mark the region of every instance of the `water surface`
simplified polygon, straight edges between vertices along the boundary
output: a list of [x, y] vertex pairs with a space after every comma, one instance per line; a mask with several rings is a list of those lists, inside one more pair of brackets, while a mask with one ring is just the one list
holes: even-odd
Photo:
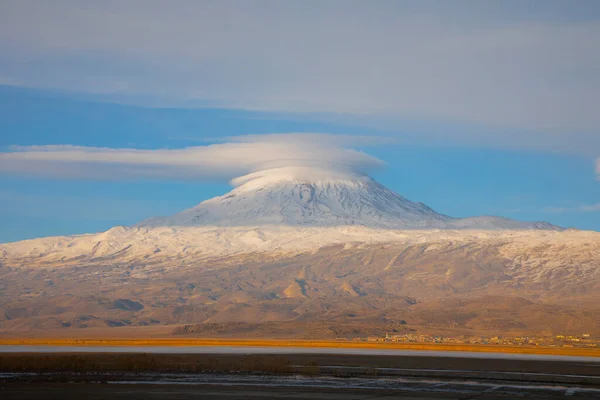
[[165, 354], [323, 354], [346, 355], [402, 356], [442, 357], [459, 358], [504, 359], [563, 361], [579, 361], [600, 363], [600, 357], [525, 354], [457, 351], [444, 351], [389, 349], [355, 348], [321, 348], [299, 347], [263, 347], [241, 346], [74, 346], [44, 345], [0, 345], [0, 353], [30, 352], [35, 353], [138, 353]]

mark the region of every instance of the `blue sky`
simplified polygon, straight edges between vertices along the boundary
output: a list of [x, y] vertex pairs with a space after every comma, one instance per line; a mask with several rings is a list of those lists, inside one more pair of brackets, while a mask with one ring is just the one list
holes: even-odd
[[[402, 195], [454, 216], [493, 214], [524, 220], [545, 220], [564, 226], [600, 230], [600, 169], [600, 113], [596, 112], [600, 99], [600, 8], [596, 1], [486, 2], [378, 2], [294, 2], [201, 2], [180, 1], [178, 8], [163, 2], [96, 2], [59, 0], [53, 2], [3, 1], [0, 11], [0, 153], [15, 152], [14, 146], [64, 145], [143, 149], [174, 149], [220, 142], [237, 135], [295, 132], [377, 136], [394, 140], [368, 146], [361, 144], [352, 146], [386, 162], [386, 166], [371, 173], [375, 178]], [[171, 176], [160, 179], [80, 176], [73, 178], [21, 172], [0, 163], [0, 242], [52, 235], [101, 231], [117, 224], [131, 224], [149, 216], [171, 214], [230, 189], [223, 176], [184, 180]]]

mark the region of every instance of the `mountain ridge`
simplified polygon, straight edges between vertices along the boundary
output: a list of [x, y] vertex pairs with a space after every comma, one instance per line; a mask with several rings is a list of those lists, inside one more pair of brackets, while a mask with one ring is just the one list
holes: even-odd
[[[317, 337], [324, 333], [307, 333], [307, 326], [317, 324], [328, 331], [341, 329], [355, 336], [368, 336], [373, 328], [385, 333], [393, 323], [405, 320], [410, 328], [432, 332], [441, 329], [463, 329], [469, 332], [506, 333], [559, 332], [600, 332], [598, 297], [600, 290], [600, 232], [568, 230], [563, 232], [542, 230], [481, 231], [436, 229], [404, 231], [376, 229], [356, 226], [319, 228], [311, 227], [270, 226], [266, 227], [204, 227], [114, 228], [101, 234], [50, 238], [0, 245], [0, 332], [129, 325], [196, 324], [207, 329], [206, 335], [247, 335], [245, 330], [235, 331], [235, 323], [252, 324], [253, 336], [268, 337], [272, 332], [266, 322], [283, 323], [288, 337], [300, 334]], [[130, 304], [140, 304], [135, 308], [115, 308], [125, 300]], [[225, 324], [225, 331], [210, 330], [213, 323]], [[491, 296], [503, 296], [505, 300], [487, 300]], [[524, 298], [529, 306], [521, 307]]]
[[[170, 217], [149, 219], [133, 227], [118, 226], [101, 233], [36, 239], [0, 245], [0, 332], [98, 327], [192, 324], [209, 336], [241, 334], [268, 337], [276, 323], [281, 335], [314, 337], [347, 335], [351, 337], [385, 333], [394, 328], [436, 332], [447, 329], [498, 334], [498, 330], [520, 334], [536, 332], [600, 332], [600, 312], [597, 307], [600, 290], [600, 232], [563, 229], [544, 222], [530, 223], [489, 216], [460, 219], [441, 214], [422, 203], [413, 202], [389, 190], [367, 176], [347, 173], [315, 175], [315, 171], [277, 170], [256, 173], [234, 180], [234, 190]], [[315, 333], [306, 327], [323, 329]]]

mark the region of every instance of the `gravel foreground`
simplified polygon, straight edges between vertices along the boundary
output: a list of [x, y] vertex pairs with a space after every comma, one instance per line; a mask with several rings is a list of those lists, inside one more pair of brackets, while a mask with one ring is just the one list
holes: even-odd
[[394, 356], [342, 354], [167, 354], [100, 353], [2, 353], [0, 357], [0, 399], [123, 399], [182, 398], [223, 399], [266, 399], [270, 398], [319, 399], [487, 399], [527, 398], [542, 399], [588, 399], [600, 398], [600, 362], [596, 359], [582, 361], [580, 357], [569, 360], [523, 359], [494, 359], [439, 356]]

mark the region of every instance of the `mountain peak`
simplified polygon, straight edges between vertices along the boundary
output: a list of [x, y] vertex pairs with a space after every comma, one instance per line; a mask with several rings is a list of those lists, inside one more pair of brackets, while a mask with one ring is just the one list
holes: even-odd
[[194, 207], [169, 217], [149, 218], [136, 226], [142, 227], [173, 226], [254, 226], [275, 225], [324, 227], [356, 225], [386, 229], [558, 229], [550, 224], [520, 222], [497, 217], [453, 218], [439, 213], [422, 203], [413, 202], [391, 191], [368, 176], [340, 170], [335, 171], [316, 168], [293, 168], [287, 167], [263, 170], [235, 179], [232, 183], [237, 187], [227, 194], [207, 200]]

